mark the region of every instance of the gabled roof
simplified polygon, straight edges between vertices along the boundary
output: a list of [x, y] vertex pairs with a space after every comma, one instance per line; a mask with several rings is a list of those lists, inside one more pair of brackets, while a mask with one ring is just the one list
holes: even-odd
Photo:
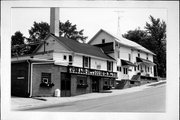
[[59, 42], [58, 43], [62, 44], [67, 48], [72, 51], [76, 53], [86, 54], [87, 56], [89, 55], [102, 58], [111, 60], [115, 60], [113, 59], [104, 53], [102, 49], [98, 47], [84, 43], [80, 43], [74, 40], [63, 37], [58, 37], [53, 34], [49, 34], [48, 37], [49, 35], [51, 36], [55, 38], [57, 38], [55, 39]]
[[145, 51], [143, 52], [149, 53], [153, 55], [155, 55], [155, 54], [142, 46], [137, 43], [127, 39], [121, 36], [119, 37], [108, 32], [102, 29], [100, 29], [95, 35], [88, 43], [89, 44], [93, 41], [94, 37], [95, 39], [97, 35], [98, 36], [101, 32], [103, 32], [109, 35], [114, 38], [114, 40], [123, 45], [126, 46], [134, 48], [138, 50]]

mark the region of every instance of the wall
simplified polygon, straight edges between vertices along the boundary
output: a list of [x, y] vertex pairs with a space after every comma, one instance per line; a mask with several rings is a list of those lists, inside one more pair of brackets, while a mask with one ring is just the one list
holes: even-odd
[[112, 42], [113, 42], [113, 37], [110, 36], [104, 32], [100, 32], [100, 34], [93, 39], [90, 43], [91, 45], [100, 44], [102, 43], [102, 39], [105, 39], [105, 43]]
[[91, 84], [91, 80], [89, 76], [85, 76], [87, 77], [87, 81], [88, 87], [86, 88], [77, 88], [77, 76], [79, 75], [75, 75], [71, 74], [71, 96], [79, 95], [88, 93], [92, 92], [91, 88], [92, 88]]
[[[64, 67], [60, 66], [56, 66], [52, 64], [47, 64], [49, 65], [33, 65], [33, 79], [32, 77], [33, 85], [32, 83], [33, 91], [32, 96], [52, 96], [54, 95], [54, 91], [57, 89], [61, 89], [60, 86], [61, 82], [60, 81], [60, 72], [65, 71], [66, 71], [68, 70]], [[40, 87], [41, 80], [41, 76], [42, 72], [47, 73], [51, 73], [51, 82], [54, 83], [54, 86], [49, 88], [45, 87]]]
[[[56, 39], [51, 36], [49, 36], [46, 40], [45, 49], [46, 51], [53, 50], [57, 52], [63, 51], [67, 51], [68, 49], [64, 46], [62, 44], [58, 44], [60, 43], [56, 40], [54, 40]], [[43, 52], [44, 50], [44, 45], [42, 45], [38, 50], [37, 52]]]

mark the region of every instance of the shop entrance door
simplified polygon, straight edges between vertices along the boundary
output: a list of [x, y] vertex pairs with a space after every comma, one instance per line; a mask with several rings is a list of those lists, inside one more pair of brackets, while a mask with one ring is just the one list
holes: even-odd
[[61, 97], [67, 97], [71, 96], [71, 83], [70, 78], [71, 80], [70, 75], [70, 74], [65, 73], [61, 73]]
[[101, 78], [97, 77], [92, 77], [92, 92], [99, 92], [99, 79]]

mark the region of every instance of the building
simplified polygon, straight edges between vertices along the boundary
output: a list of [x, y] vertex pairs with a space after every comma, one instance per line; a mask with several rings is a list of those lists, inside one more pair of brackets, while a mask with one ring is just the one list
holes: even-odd
[[50, 33], [45, 40], [47, 42], [41, 44], [34, 52], [34, 54], [25, 56], [17, 57], [12, 58], [12, 77], [11, 81], [12, 85], [12, 91], [11, 91], [13, 95], [32, 96], [53, 96], [56, 89], [60, 89], [61, 93], [61, 96], [72, 96], [86, 93], [95, 92], [101, 92], [106, 89], [110, 89], [110, 86], [115, 86], [115, 78], [118, 76], [115, 72], [115, 67], [116, 61], [109, 56], [103, 53], [103, 51], [98, 47], [82, 43], [77, 42], [77, 41], [61, 37], [58, 37]]
[[117, 70], [117, 74], [118, 78], [115, 80], [119, 83], [123, 83], [125, 85], [124, 81], [125, 82], [129, 81], [128, 84], [132, 83], [132, 87], [134, 85], [138, 85], [153, 81], [158, 79], [155, 77], [154, 76], [154, 67], [157, 64], [153, 63], [153, 56], [156, 55], [142, 46], [134, 42], [124, 38], [121, 36], [117, 37], [117, 36], [110, 33], [102, 29], [98, 31], [94, 36], [88, 43], [88, 44], [96, 46], [102, 48], [104, 52], [105, 53], [115, 59], [117, 63], [116, 66]]

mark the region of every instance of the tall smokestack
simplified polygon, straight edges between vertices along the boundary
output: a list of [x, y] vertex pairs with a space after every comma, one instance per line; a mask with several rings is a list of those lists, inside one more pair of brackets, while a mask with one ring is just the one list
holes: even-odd
[[52, 7], [54, 8], [50, 8], [50, 33], [54, 34], [54, 35], [59, 37], [59, 8], [56, 8]]

